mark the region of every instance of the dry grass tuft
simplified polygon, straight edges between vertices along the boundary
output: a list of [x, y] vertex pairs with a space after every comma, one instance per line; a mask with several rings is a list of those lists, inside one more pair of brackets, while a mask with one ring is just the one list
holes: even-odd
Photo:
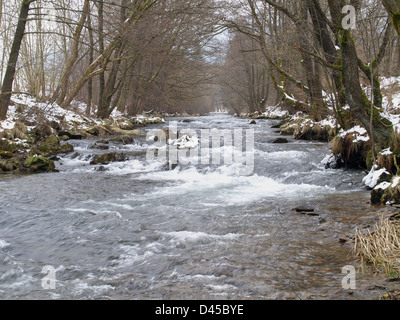
[[400, 221], [392, 221], [382, 217], [375, 227], [374, 231], [366, 231], [357, 230], [354, 243], [353, 252], [356, 256], [360, 258], [363, 265], [370, 265], [386, 274], [390, 277], [396, 278], [400, 277]]

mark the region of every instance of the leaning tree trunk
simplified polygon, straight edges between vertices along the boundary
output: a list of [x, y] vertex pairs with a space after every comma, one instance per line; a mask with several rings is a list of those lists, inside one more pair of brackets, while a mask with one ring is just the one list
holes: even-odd
[[35, 0], [23, 0], [21, 6], [17, 27], [15, 33], [14, 38], [9, 57], [8, 63], [1, 90], [0, 99], [0, 119], [5, 119], [7, 114], [8, 108], [10, 104], [14, 80], [16, 71], [16, 67], [18, 60], [20, 50], [22, 41], [25, 33], [25, 28], [29, 12], [30, 6]]
[[69, 78], [72, 70], [78, 58], [79, 54], [79, 44], [83, 28], [90, 9], [90, 4], [89, 0], [85, 0], [85, 1], [80, 19], [77, 25], [73, 36], [73, 40], [71, 48], [71, 55], [68, 60], [67, 60], [61, 77], [60, 90], [58, 94], [57, 101], [56, 99], [57, 104], [61, 105], [64, 100], [67, 93], [68, 88], [69, 84]]
[[[390, 122], [380, 116], [378, 109], [371, 107], [371, 103], [361, 86], [360, 81], [359, 64], [359, 60], [356, 49], [355, 44], [351, 31], [343, 29], [341, 22], [342, 17], [341, 10], [344, 1], [330, 0], [328, 2], [333, 22], [336, 29], [336, 34], [342, 55], [342, 75], [344, 90], [344, 94], [351, 111], [354, 115], [362, 124], [377, 145], [386, 146], [391, 138], [393, 128]], [[372, 119], [372, 127], [371, 124], [371, 117]]]
[[397, 33], [400, 35], [400, 0], [382, 0], [382, 2], [391, 17], [393, 24]]

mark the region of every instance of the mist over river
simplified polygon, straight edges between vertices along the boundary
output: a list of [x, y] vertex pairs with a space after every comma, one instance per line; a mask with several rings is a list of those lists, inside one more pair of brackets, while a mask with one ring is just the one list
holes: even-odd
[[[92, 147], [101, 140], [72, 140], [76, 152], [56, 161], [57, 173], [34, 175], [0, 175], [0, 299], [295, 299], [376, 299], [383, 292], [379, 285], [384, 279], [367, 272], [357, 274], [357, 290], [342, 289], [342, 267], [359, 265], [350, 254], [350, 246], [339, 243], [340, 238], [351, 235], [357, 227], [374, 223], [390, 208], [372, 207], [369, 203], [369, 194], [362, 182], [365, 172], [326, 169], [322, 161], [331, 151], [326, 143], [293, 140], [289, 137], [289, 144], [270, 143], [281, 135], [271, 128], [274, 120], [258, 120], [256, 125], [250, 125], [248, 120], [224, 115], [214, 115], [205, 117], [166, 119], [166, 124], [146, 127], [144, 131], [167, 126], [169, 121], [177, 121], [179, 130], [187, 128], [199, 132], [203, 129], [254, 129], [254, 169], [251, 175], [240, 175], [240, 164], [202, 165], [178, 165], [174, 170], [166, 170], [164, 162], [147, 162], [146, 153], [151, 143], [146, 140], [146, 132], [128, 144], [109, 142], [107, 151]], [[106, 166], [89, 165], [94, 155], [112, 151], [123, 152], [129, 161], [112, 163]], [[46, 288], [46, 278], [45, 265], [53, 268], [56, 288]], [[291, 210], [298, 207], [312, 207], [316, 215], [304, 215]]]

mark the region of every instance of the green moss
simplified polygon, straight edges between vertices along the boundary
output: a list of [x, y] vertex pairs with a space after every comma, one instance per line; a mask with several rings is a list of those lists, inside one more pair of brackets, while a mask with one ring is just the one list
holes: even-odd
[[2, 171], [9, 172], [14, 170], [14, 163], [13, 165], [12, 161], [1, 159], [0, 160], [0, 168]]
[[72, 145], [68, 143], [63, 145], [62, 145], [59, 151], [61, 152], [59, 153], [70, 153], [74, 151], [74, 149], [73, 145]]
[[39, 157], [30, 157], [26, 159], [25, 163], [25, 167], [26, 167], [31, 170], [29, 171], [32, 173], [54, 172], [57, 172], [56, 168], [55, 170], [55, 165], [53, 161], [41, 156], [37, 156]]
[[392, 17], [392, 21], [395, 28], [398, 34], [400, 34], [400, 11], [398, 11], [394, 13]]

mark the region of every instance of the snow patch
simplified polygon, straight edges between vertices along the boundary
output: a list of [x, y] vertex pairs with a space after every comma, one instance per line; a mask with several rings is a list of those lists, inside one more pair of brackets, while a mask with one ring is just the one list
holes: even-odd
[[384, 168], [378, 170], [377, 171], [375, 167], [373, 168], [372, 168], [369, 174], [363, 178], [363, 183], [370, 188], [374, 188], [378, 183], [379, 180], [383, 174], [387, 174], [390, 175], [390, 173]]

